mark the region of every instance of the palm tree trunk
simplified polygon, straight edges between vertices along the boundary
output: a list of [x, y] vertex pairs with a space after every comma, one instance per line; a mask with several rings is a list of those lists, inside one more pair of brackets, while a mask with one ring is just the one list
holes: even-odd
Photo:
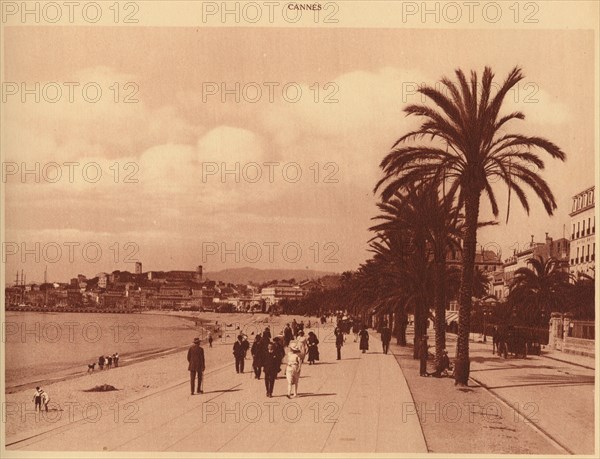
[[457, 344], [456, 359], [454, 375], [455, 375], [455, 385], [467, 386], [470, 370], [469, 349], [470, 319], [472, 302], [473, 280], [473, 275], [475, 267], [475, 256], [476, 248], [480, 193], [476, 191], [472, 191], [465, 197], [465, 229], [463, 253], [463, 261], [460, 290], [459, 295], [459, 318]]
[[395, 319], [394, 328], [394, 333], [396, 337], [398, 345], [403, 346], [407, 346], [406, 335], [407, 315], [403, 307], [399, 307], [394, 315]]
[[445, 261], [442, 256], [441, 262], [438, 254], [435, 265], [435, 271], [436, 280], [434, 301], [435, 321], [435, 362], [436, 376], [442, 373], [442, 358], [446, 343], [446, 338], [445, 331], [446, 326], [445, 317], [445, 310], [446, 296], [445, 292], [446, 280], [445, 269], [446, 271]]

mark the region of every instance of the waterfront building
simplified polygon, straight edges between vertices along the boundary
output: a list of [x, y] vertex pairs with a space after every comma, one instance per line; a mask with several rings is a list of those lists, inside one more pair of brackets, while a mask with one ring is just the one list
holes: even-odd
[[571, 219], [571, 230], [570, 253], [570, 273], [576, 276], [584, 274], [595, 278], [595, 187], [592, 186], [573, 196], [572, 209], [569, 215]]

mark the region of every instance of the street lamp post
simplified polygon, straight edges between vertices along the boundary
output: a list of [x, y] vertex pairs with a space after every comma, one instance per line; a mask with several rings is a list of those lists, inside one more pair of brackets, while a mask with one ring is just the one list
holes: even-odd
[[487, 337], [486, 333], [487, 329], [487, 318], [489, 311], [489, 309], [488, 308], [484, 306], [483, 311], [483, 342], [486, 343], [487, 343]]

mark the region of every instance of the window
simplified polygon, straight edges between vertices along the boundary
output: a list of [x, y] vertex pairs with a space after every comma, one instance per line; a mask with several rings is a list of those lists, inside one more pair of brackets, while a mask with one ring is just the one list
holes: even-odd
[[575, 212], [577, 203], [577, 201], [578, 200], [574, 199], [573, 200], [572, 212]]
[[588, 223], [587, 234], [589, 235], [591, 231], [591, 218], [588, 218]]
[[572, 240], [575, 239], [575, 224], [573, 223], [572, 237], [571, 238]]
[[577, 252], [575, 260], [575, 263], [578, 264], [579, 262], [579, 247], [577, 247]]
[[585, 207], [587, 204], [588, 193], [587, 195], [586, 193], [583, 197], [583, 206]]
[[579, 238], [580, 236], [580, 222], [578, 222], [577, 225], [577, 230], [576, 237]]

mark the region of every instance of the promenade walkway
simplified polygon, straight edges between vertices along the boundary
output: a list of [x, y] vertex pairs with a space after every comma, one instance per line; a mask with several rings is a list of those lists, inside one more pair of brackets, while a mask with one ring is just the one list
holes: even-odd
[[[423, 453], [427, 451], [418, 416], [409, 416], [400, 423], [403, 410], [413, 402], [401, 369], [393, 355], [383, 355], [376, 342], [368, 353], [361, 354], [351, 336], [344, 347], [342, 361], [335, 360], [335, 348], [329, 328], [319, 329], [321, 361], [315, 366], [303, 365], [298, 398], [286, 398], [287, 382], [282, 376], [276, 381], [273, 399], [265, 397], [264, 380], [256, 381], [251, 372], [251, 359], [246, 360], [245, 374], [235, 374], [230, 342], [216, 344], [214, 348], [205, 350], [208, 362], [203, 394], [190, 396], [185, 353], [181, 353], [181, 362], [169, 370], [181, 373], [181, 379], [144, 396], [127, 400], [137, 408], [129, 423], [107, 415], [93, 423], [82, 420], [31, 434], [24, 438], [9, 438], [9, 449], [29, 450], [140, 451], [257, 452], [370, 452]], [[283, 317], [270, 324], [273, 331], [279, 331], [288, 319]]]
[[[412, 393], [429, 449], [433, 452], [456, 453], [467, 451], [474, 453], [555, 454], [593, 454], [595, 446], [594, 425], [594, 404], [595, 371], [581, 366], [581, 359], [576, 358], [572, 363], [554, 360], [541, 356], [530, 356], [526, 359], [510, 358], [506, 360], [491, 353], [491, 339], [488, 343], [470, 342], [471, 370], [469, 388], [455, 388], [453, 378], [423, 378], [418, 376], [418, 361], [412, 359], [412, 346], [404, 347], [392, 345], [392, 351], [396, 354]], [[448, 334], [447, 347], [451, 358], [455, 356], [456, 336]], [[434, 352], [435, 333], [429, 329], [430, 352]], [[433, 371], [433, 361], [429, 361], [429, 371]], [[407, 337], [412, 344], [412, 333]]]

